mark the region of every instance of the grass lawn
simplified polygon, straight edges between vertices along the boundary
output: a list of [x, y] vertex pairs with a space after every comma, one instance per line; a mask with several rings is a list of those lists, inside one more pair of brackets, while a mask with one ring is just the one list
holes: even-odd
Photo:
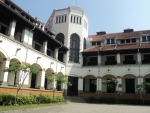
[[23, 105], [19, 106], [0, 106], [0, 111], [4, 111], [15, 110], [24, 109], [33, 108], [44, 107], [58, 105], [62, 105], [67, 103], [65, 102], [59, 102], [61, 103], [57, 103], [45, 104], [38, 104], [40, 105], [36, 104]]

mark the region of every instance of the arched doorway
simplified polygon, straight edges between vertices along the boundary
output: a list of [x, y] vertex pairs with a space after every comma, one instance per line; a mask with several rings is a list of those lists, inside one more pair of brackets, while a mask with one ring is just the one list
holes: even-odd
[[97, 87], [97, 80], [95, 76], [91, 75], [88, 75], [84, 77], [83, 80], [83, 90], [84, 92], [88, 92], [95, 93], [97, 90], [96, 91]]
[[[150, 83], [150, 74], [146, 74], [148, 75], [145, 75], [143, 79], [144, 79], [144, 82], [146, 82]], [[146, 90], [145, 93], [150, 94], [150, 87], [146, 86]]]
[[5, 67], [5, 63], [7, 63], [5, 61], [7, 60], [5, 55], [1, 52], [0, 53], [0, 85], [5, 84], [7, 84], [7, 80], [4, 80], [4, 71], [3, 71]]
[[[115, 87], [110, 88], [109, 85], [113, 84], [114, 83], [110, 83], [106, 85], [102, 84], [102, 92], [111, 93], [115, 93]], [[102, 77], [102, 81], [105, 80], [109, 80], [116, 77], [112, 75], [106, 75]]]
[[122, 91], [126, 93], [133, 93], [137, 92], [137, 88], [136, 90], [135, 88], [137, 84], [137, 77], [136, 76], [131, 74], [126, 74], [128, 75], [124, 75], [122, 78], [122, 82], [123, 88], [122, 86]]
[[78, 77], [74, 76], [68, 76], [68, 82], [69, 82], [73, 85], [69, 86], [68, 85], [67, 91], [67, 95], [70, 96], [78, 96]]
[[[15, 86], [20, 82], [18, 76], [19, 78], [19, 72], [14, 73], [10, 73], [9, 71], [8, 76], [7, 82], [8, 86]], [[20, 64], [21, 62], [17, 59], [15, 58], [10, 60], [10, 64], [9, 67], [10, 67], [15, 64]]]
[[[61, 83], [61, 86], [59, 81], [57, 81], [57, 89], [56, 87], [57, 91], [61, 91], [63, 89], [63, 85]], [[63, 77], [64, 77], [63, 73], [61, 72], [58, 73], [58, 74]]]
[[[45, 78], [44, 86], [45, 90], [52, 90], [53, 88], [53, 83], [49, 83], [47, 79]], [[46, 71], [46, 75], [49, 76], [53, 76], [54, 75], [54, 71], [50, 68], [49, 67]]]
[[42, 69], [40, 65], [36, 63], [35, 63], [31, 65], [34, 66], [36, 68], [37, 72], [38, 73], [34, 74], [32, 73], [29, 78], [29, 82], [30, 86], [29, 84], [30, 88], [40, 88], [41, 78], [40, 80], [41, 70]]

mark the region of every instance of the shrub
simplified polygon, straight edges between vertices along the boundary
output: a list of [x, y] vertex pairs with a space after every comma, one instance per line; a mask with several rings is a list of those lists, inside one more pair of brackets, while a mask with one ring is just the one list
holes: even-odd
[[[117, 103], [115, 98], [97, 98], [91, 97], [86, 100], [88, 103], [98, 103], [113, 104], [123, 104], [138, 105], [143, 105], [143, 100], [139, 99], [118, 99], [118, 103]], [[150, 105], [150, 100], [145, 100], [144, 103], [146, 105]]]
[[[59, 96], [55, 96], [53, 99], [53, 96], [49, 95], [41, 95], [37, 96], [33, 95], [18, 95], [17, 99], [17, 103], [20, 105], [33, 104], [48, 103], [52, 103], [63, 102], [65, 101], [64, 97]], [[14, 105], [15, 103], [15, 95], [7, 94], [0, 94], [0, 105], [6, 106], [10, 105]]]

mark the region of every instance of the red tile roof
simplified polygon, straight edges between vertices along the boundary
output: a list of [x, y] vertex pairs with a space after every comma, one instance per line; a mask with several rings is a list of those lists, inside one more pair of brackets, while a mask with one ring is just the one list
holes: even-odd
[[[141, 48], [150, 48], [150, 44], [148, 43], [143, 43], [142, 42], [141, 47], [138, 45], [140, 44], [133, 44], [119, 45], [116, 46], [117, 45], [108, 45], [103, 47], [102, 46], [98, 46], [90, 48], [84, 50], [83, 52], [89, 52], [102, 51], [106, 51], [119, 50], [125, 50], [134, 49], [138, 49], [140, 47]], [[117, 47], [115, 49], [115, 46]]]
[[97, 46], [95, 47], [89, 48], [84, 50], [83, 52], [92, 52], [99, 51], [102, 46]]
[[101, 35], [89, 35], [88, 38], [92, 38], [92, 41], [102, 41], [106, 38], [108, 38], [115, 37], [116, 35], [117, 39], [127, 39], [140, 38], [140, 33], [145, 34], [150, 34], [150, 30], [145, 30], [143, 31], [135, 31], [127, 33], [122, 32], [118, 33], [112, 33]]

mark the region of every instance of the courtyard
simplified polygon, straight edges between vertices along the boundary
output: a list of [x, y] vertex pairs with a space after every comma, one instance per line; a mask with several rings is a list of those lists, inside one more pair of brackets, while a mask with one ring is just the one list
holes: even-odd
[[94, 104], [82, 103], [68, 102], [68, 104], [55, 106], [46, 107], [38, 108], [27, 109], [21, 110], [17, 110], [1, 112], [0, 113], [150, 113], [150, 107], [148, 106], [140, 106], [124, 105], [115, 105], [99, 104]]

